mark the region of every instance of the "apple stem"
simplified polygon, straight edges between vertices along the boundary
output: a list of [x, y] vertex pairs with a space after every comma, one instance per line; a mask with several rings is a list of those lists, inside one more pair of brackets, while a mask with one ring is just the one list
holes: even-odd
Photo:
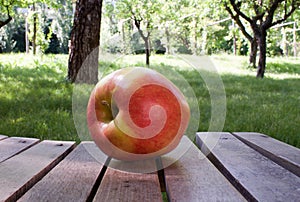
[[105, 100], [103, 100], [102, 99], [101, 104], [106, 106], [110, 108], [110, 107], [109, 103]]

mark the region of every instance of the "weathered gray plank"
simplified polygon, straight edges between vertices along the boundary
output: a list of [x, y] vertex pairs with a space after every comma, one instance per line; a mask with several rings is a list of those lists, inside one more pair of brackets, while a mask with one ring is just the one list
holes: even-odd
[[98, 177], [103, 165], [93, 158], [88, 151], [90, 151], [94, 149], [97, 150], [96, 145], [92, 142], [83, 142], [78, 146], [62, 161], [54, 168], [40, 181], [27, 192], [19, 201], [29, 201], [33, 202], [48, 201], [86, 201]]
[[180, 144], [189, 145], [190, 147], [188, 151], [175, 163], [164, 170], [165, 174], [167, 189], [171, 201], [181, 201], [185, 202], [196, 201], [246, 201], [242, 196], [230, 183], [214, 166], [200, 151], [194, 144], [189, 144], [190, 140], [184, 136]]
[[0, 163], [19, 153], [28, 148], [39, 141], [39, 139], [31, 138], [26, 138], [10, 137], [12, 138], [7, 138], [1, 141], [0, 142]]
[[119, 171], [114, 169], [108, 168], [102, 180], [97, 193], [94, 199], [95, 202], [101, 201], [102, 202], [119, 201], [134, 202], [147, 201], [151, 202], [155, 201], [162, 201], [162, 198], [157, 174], [144, 174], [124, 172]]
[[277, 140], [263, 134], [250, 132], [235, 132], [234, 135], [249, 146], [253, 148], [269, 158], [278, 164], [284, 167], [300, 177], [300, 149], [297, 148]]
[[29, 189], [34, 184], [39, 180], [51, 169], [73, 148], [75, 142], [48, 141], [44, 141], [13, 157], [5, 161], [0, 164], [0, 201], [15, 201]]
[[208, 156], [212, 161], [223, 173], [244, 195], [248, 200], [269, 201], [295, 201], [299, 200], [300, 192], [300, 178], [272, 161], [258, 152], [248, 146], [229, 133], [221, 133], [220, 139], [219, 136], [220, 133], [197, 133], [197, 143], [199, 147], [205, 150], [206, 141], [211, 141], [217, 138], [219, 138], [215, 147], [213, 148]]
[[7, 138], [7, 136], [1, 135], [0, 136], [0, 140], [2, 140], [6, 138]]

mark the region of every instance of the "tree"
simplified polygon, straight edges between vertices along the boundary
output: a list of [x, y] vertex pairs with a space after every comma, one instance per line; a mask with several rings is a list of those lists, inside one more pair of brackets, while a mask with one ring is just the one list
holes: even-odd
[[[181, 32], [179, 31], [182, 27], [186, 27], [183, 22], [182, 23], [183, 18], [181, 19], [182, 16], [186, 15], [188, 9], [187, 9], [189, 5], [189, 1], [185, 0], [166, 0], [161, 8], [162, 12], [161, 11], [162, 15], [160, 17], [160, 29], [164, 31], [165, 36], [166, 40], [165, 39], [166, 47], [166, 54], [170, 54], [171, 53], [172, 45], [172, 41], [176, 40], [178, 38], [176, 35]], [[176, 44], [178, 44], [177, 41]]]
[[151, 47], [150, 40], [151, 33], [154, 28], [154, 26], [158, 25], [159, 19], [161, 13], [161, 9], [163, 5], [163, 0], [154, 0], [150, 1], [144, 0], [124, 0], [122, 1], [117, 1], [116, 4], [114, 13], [121, 19], [126, 19], [130, 18], [133, 22], [144, 42], [145, 47], [146, 59], [146, 65], [149, 66], [150, 62]]
[[14, 17], [14, 20], [7, 24], [4, 28], [0, 29], [0, 53], [3, 52], [7, 53], [10, 52], [24, 52], [25, 50], [25, 29], [24, 25], [25, 23], [24, 16], [20, 15]]
[[48, 7], [44, 4], [39, 4], [35, 3], [31, 6], [31, 10], [29, 11], [26, 19], [27, 33], [26, 32], [29, 41], [31, 42], [32, 46], [32, 52], [35, 56], [38, 50], [42, 53], [45, 53], [45, 51], [48, 47], [50, 41], [51, 33], [52, 32], [45, 33], [45, 29], [49, 26], [46, 22], [47, 22], [46, 10], [45, 7]]
[[[56, 9], [49, 8], [44, 10], [43, 12], [45, 16], [45, 24], [44, 31], [45, 35], [49, 37], [49, 45], [47, 49], [45, 51], [46, 55], [48, 53], [52, 53], [56, 54], [61, 53], [68, 54], [69, 52], [69, 42], [72, 25], [73, 19], [73, 2], [69, 0], [55, 0], [59, 7]], [[75, 12], [75, 7], [74, 10]]]
[[91, 0], [87, 1], [83, 0], [78, 0], [76, 3], [76, 8], [71, 36], [70, 53], [68, 65], [68, 80], [72, 82], [87, 83], [94, 84], [98, 82], [98, 65], [100, 33], [100, 29], [102, 6], [102, 0]]
[[[38, 30], [42, 28], [41, 25], [42, 22], [41, 15], [46, 13], [41, 11], [41, 8], [46, 8], [50, 7], [56, 9], [60, 6], [57, 1], [47, 0], [0, 0], [0, 28], [8, 24], [13, 18], [17, 20], [20, 13], [26, 19], [25, 32], [26, 38], [25, 36], [26, 44], [26, 53], [29, 49], [28, 30], [27, 20], [29, 20], [28, 12], [32, 19], [30, 25], [32, 25], [30, 30], [31, 34], [31, 41], [33, 48], [33, 54], [36, 54], [37, 46], [40, 46], [41, 49], [45, 49], [47, 45], [47, 40], [45, 36], [44, 38], [43, 30]], [[32, 9], [29, 13], [29, 6]]]
[[7, 1], [1, 0], [0, 3], [1, 20], [0, 21], [0, 29], [4, 26], [8, 24], [13, 18], [12, 17], [12, 13], [11, 15], [13, 7], [13, 6], [17, 5], [16, 4], [14, 0]]
[[42, 3], [50, 5], [52, 7], [57, 7], [58, 5], [54, 2], [50, 0], [0, 0], [0, 28], [1, 28], [9, 23], [13, 18], [15, 14], [15, 12], [14, 8], [26, 8], [30, 5], [32, 5], [36, 3]]
[[[232, 18], [240, 28], [240, 29], [245, 36], [251, 43], [251, 48], [250, 61], [255, 64], [255, 60], [257, 48], [259, 48], [259, 60], [257, 70], [257, 77], [262, 78], [264, 77], [265, 69], [266, 65], [267, 41], [267, 31], [275, 25], [283, 22], [292, 15], [295, 10], [299, 8], [300, 2], [299, 0], [258, 0], [254, 1], [250, 0], [245, 1], [233, 0], [222, 0], [223, 3], [226, 9]], [[250, 24], [253, 34], [251, 34], [247, 31], [244, 20], [245, 21]]]
[[222, 10], [219, 2], [208, 0], [173, 0], [169, 0], [164, 3], [162, 19], [164, 20], [160, 23], [166, 27], [167, 48], [169, 49], [170, 45], [169, 41], [177, 41], [174, 45], [178, 47], [178, 52], [183, 53], [201, 54], [212, 53], [219, 51], [227, 51], [232, 47], [230, 46], [231, 40], [227, 37], [229, 30], [230, 21], [223, 21], [224, 19], [228, 19], [228, 14], [224, 9]]

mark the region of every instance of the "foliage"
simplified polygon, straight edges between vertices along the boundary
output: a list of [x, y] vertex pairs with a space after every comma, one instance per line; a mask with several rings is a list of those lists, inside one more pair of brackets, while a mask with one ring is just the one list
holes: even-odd
[[[167, 53], [173, 52], [198, 54], [209, 53], [213, 53], [223, 51], [232, 51], [232, 37], [226, 37], [230, 31], [231, 20], [220, 23], [214, 23], [214, 22], [228, 18], [228, 14], [222, 9], [220, 4], [215, 1], [204, 0], [206, 1], [195, 0], [191, 1], [181, 0], [172, 1], [168, 0], [162, 0], [158, 1], [152, 1], [148, 3], [143, 3], [143, 1], [118, 1], [114, 2], [106, 1], [105, 11], [104, 26], [108, 28], [112, 38], [119, 36], [118, 40], [112, 40], [111, 43], [103, 43], [107, 50], [111, 44], [113, 50], [122, 50], [122, 44], [126, 44], [126, 47], [132, 46], [130, 49], [136, 50], [142, 46], [137, 39], [133, 27], [134, 21], [133, 13], [137, 19], [142, 19], [141, 29], [145, 31], [151, 30], [151, 44], [154, 45], [159, 40]], [[244, 39], [241, 39], [240, 49], [242, 49]], [[124, 42], [124, 27], [127, 43]], [[244, 55], [246, 49], [244, 47]]]
[[[47, 34], [44, 33], [45, 24], [45, 20], [43, 17], [42, 13], [37, 11], [30, 11], [27, 17], [27, 21], [29, 25], [28, 37], [30, 41], [33, 41], [33, 36], [36, 34], [36, 42], [37, 47], [39, 47], [41, 53], [45, 53], [45, 52], [49, 45], [51, 34], [52, 36], [52, 32], [51, 28]], [[34, 31], [34, 26], [36, 26], [36, 33]], [[34, 23], [34, 19], [36, 19], [35, 21]]]
[[[67, 53], [68, 51], [69, 39], [72, 23], [73, 14], [72, 1], [64, 0], [57, 0], [53, 1], [45, 0], [36, 0], [34, 1], [25, 0], [21, 1], [10, 1], [13, 3], [10, 7], [10, 15], [14, 18], [0, 30], [2, 39], [0, 42], [0, 46], [3, 52], [25, 52], [25, 19], [27, 18], [29, 23], [31, 35], [33, 35], [33, 22], [32, 18], [34, 13], [38, 18], [38, 43], [43, 53]], [[0, 16], [0, 20], [5, 18], [6, 13], [4, 3], [0, 3], [0, 9], [4, 9], [3, 13]], [[32, 5], [35, 3], [36, 11], [32, 11]]]
[[55, 1], [47, 0], [4, 0], [0, 1], [0, 28], [4, 26], [10, 22], [15, 16], [17, 14], [15, 8], [22, 8], [26, 9], [27, 8], [31, 5], [40, 3], [47, 4], [53, 8], [57, 8], [58, 6], [58, 5]]
[[8, 24], [13, 18], [15, 16], [15, 12], [14, 8], [17, 7], [25, 7], [27, 4], [27, 0], [2, 0], [0, 3], [0, 29], [4, 26]]
[[5, 26], [5, 30], [4, 28], [0, 29], [0, 53], [3, 52], [24, 52], [25, 50], [25, 21], [23, 16], [21, 15], [17, 15], [19, 16], [15, 16], [14, 20]]
[[[224, 8], [228, 13], [232, 19], [236, 22], [244, 36], [248, 39], [251, 44], [250, 62], [256, 67], [256, 59], [257, 49], [259, 46], [259, 60], [257, 68], [257, 77], [262, 78], [264, 77], [265, 69], [266, 65], [267, 45], [267, 33], [270, 28], [285, 21], [299, 8], [300, 4], [300, 0], [293, 0], [261, 1], [246, 1], [224, 0], [219, 1], [224, 5]], [[251, 27], [252, 33], [249, 32], [246, 28], [247, 23]]]
[[46, 50], [46, 53], [68, 53], [69, 49], [69, 40], [71, 32], [73, 20], [73, 12], [72, 1], [68, 0], [56, 0], [58, 5], [60, 5], [55, 13], [52, 11], [51, 21], [50, 26], [52, 31], [52, 35], [50, 39], [50, 42], [48, 50]]
[[[193, 54], [211, 54], [223, 52], [232, 53], [233, 49], [234, 38], [236, 39], [237, 49], [237, 54], [246, 55], [250, 49], [250, 44], [236, 24], [233, 29], [231, 19], [220, 23], [215, 23], [221, 20], [226, 19], [230, 16], [223, 7], [221, 3], [228, 0], [157, 0], [153, 1], [119, 0], [117, 1], [105, 0], [104, 13], [102, 17], [101, 46], [109, 52], [120, 52], [128, 54], [140, 52], [135, 50], [143, 49], [143, 42], [138, 35], [133, 22], [131, 12], [127, 12], [129, 8], [128, 5], [134, 5], [133, 9], [139, 19], [143, 18], [144, 20], [141, 25], [142, 30], [146, 31], [147, 20], [150, 21], [149, 28], [151, 31], [151, 43], [155, 50], [156, 41], [160, 40], [163, 49], [167, 49], [167, 53], [175, 52]], [[25, 11], [34, 3], [37, 5], [47, 5], [47, 10], [39, 8], [39, 12], [43, 12], [42, 30], [44, 35], [43, 39], [47, 41], [47, 34], [52, 31], [49, 41], [49, 46], [44, 53], [68, 53], [68, 48], [73, 16], [72, 1], [66, 0], [57, 0], [53, 1], [45, 0], [10, 0], [5, 1], [15, 3], [9, 7], [10, 13], [14, 20], [0, 29], [1, 45], [2, 51], [7, 52], [13, 51], [18, 52], [24, 52], [24, 34], [25, 30], [24, 19], [27, 15]], [[293, 55], [293, 39], [292, 32], [287, 30], [292, 29], [292, 25], [281, 28], [271, 29], [268, 31], [267, 52], [268, 56], [275, 56], [279, 54]], [[247, 0], [242, 3], [241, 8], [247, 15], [254, 14], [253, 9], [251, 9], [254, 5], [253, 1]], [[299, 29], [300, 21], [300, 9], [297, 9], [289, 19], [289, 21], [295, 21]], [[278, 20], [284, 16], [284, 3], [276, 11], [274, 20]], [[6, 8], [0, 0], [0, 20], [5, 20], [7, 16]], [[284, 28], [288, 31], [286, 35], [286, 39], [287, 43], [283, 43], [284, 39], [282, 34]], [[263, 1], [265, 7], [262, 7], [261, 12], [265, 10], [267, 5], [271, 1]], [[246, 31], [251, 33], [251, 27], [245, 24]], [[286, 0], [288, 8], [292, 0]], [[297, 41], [300, 41], [300, 35], [297, 31]]]

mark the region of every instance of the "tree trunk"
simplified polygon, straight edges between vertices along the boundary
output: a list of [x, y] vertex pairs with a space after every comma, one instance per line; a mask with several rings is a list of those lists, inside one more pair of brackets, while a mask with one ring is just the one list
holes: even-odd
[[253, 65], [253, 68], [256, 68], [256, 60], [258, 48], [257, 39], [254, 37], [250, 43], [251, 43], [251, 47], [250, 54], [249, 63]]
[[207, 38], [207, 31], [205, 27], [202, 33], [202, 39], [201, 50], [201, 54], [204, 54], [202, 55], [206, 54], [206, 50]]
[[147, 37], [143, 37], [145, 44], [146, 61], [146, 64], [149, 68], [150, 64], [150, 53], [151, 55], [150, 48], [150, 42], [149, 37], [150, 39], [149, 34]]
[[237, 39], [234, 33], [233, 40], [233, 52], [236, 57], [237, 54]]
[[234, 20], [232, 20], [232, 24], [233, 34], [233, 53], [236, 57], [237, 53], [237, 39], [235, 31], [235, 25]]
[[282, 28], [282, 43], [281, 48], [282, 46], [283, 53], [287, 58], [288, 56], [288, 50], [287, 37], [285, 28]]
[[296, 30], [297, 32], [296, 27], [296, 22], [294, 22], [293, 27], [293, 51], [294, 57], [297, 57], [297, 41]]
[[91, 0], [87, 1], [83, 0], [78, 0], [76, 3], [76, 10], [74, 16], [74, 21], [71, 36], [70, 52], [68, 66], [68, 80], [72, 82], [81, 83], [96, 84], [98, 81], [98, 62], [99, 54], [100, 34], [101, 14], [102, 4], [102, 0]]
[[27, 55], [29, 52], [29, 39], [28, 32], [29, 34], [28, 25], [28, 18], [26, 15], [25, 22], [25, 39], [26, 53]]
[[[150, 49], [150, 33], [151, 32], [147, 31], [147, 35], [145, 35], [141, 28], [141, 20], [137, 20], [137, 19], [134, 15], [134, 20], [135, 26], [136, 26], [138, 30], [140, 35], [144, 41], [145, 45], [146, 60], [146, 64], [149, 68], [150, 64], [150, 56], [151, 52], [150, 51], [151, 47]], [[147, 28], [149, 25], [148, 23], [148, 25]]]
[[197, 33], [198, 29], [198, 25], [197, 18], [194, 18], [194, 31], [193, 29], [194, 33], [194, 39], [193, 44], [194, 42], [193, 46], [193, 50], [194, 48], [193, 53], [194, 55], [198, 55], [198, 42], [197, 44], [198, 40]]
[[267, 34], [266, 30], [262, 30], [260, 36], [257, 36], [259, 49], [259, 61], [257, 71], [257, 77], [259, 78], [263, 78], [264, 76], [266, 64], [266, 40]]
[[168, 26], [166, 26], [165, 30], [167, 42], [166, 47], [166, 54], [170, 54], [171, 53], [170, 38], [170, 34]]
[[122, 22], [121, 27], [122, 34], [123, 46], [122, 50], [123, 54], [126, 54], [127, 53], [126, 49], [127, 49], [126, 37], [125, 32], [125, 27], [124, 23], [126, 22]]
[[32, 41], [33, 51], [33, 55], [36, 55], [36, 45], [37, 29], [37, 13], [35, 13], [36, 9], [35, 8], [35, 4], [33, 4], [33, 13], [34, 11], [33, 18], [33, 34]]

